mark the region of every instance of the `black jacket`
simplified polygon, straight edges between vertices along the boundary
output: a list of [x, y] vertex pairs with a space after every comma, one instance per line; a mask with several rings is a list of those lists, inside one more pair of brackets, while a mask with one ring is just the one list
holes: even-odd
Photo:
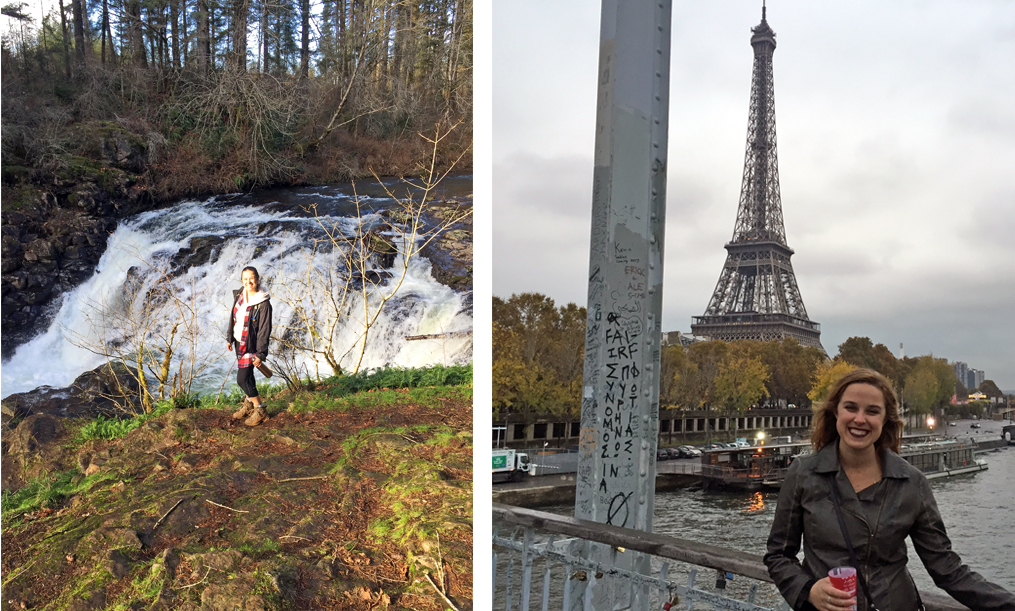
[[[907, 535], [935, 584], [975, 611], [1015, 611], [1015, 596], [970, 570], [953, 551], [934, 498], [925, 476], [900, 456], [888, 450], [881, 450], [885, 491], [877, 520], [871, 524], [864, 515], [857, 495], [839, 464], [836, 443], [830, 443], [816, 453], [797, 459], [790, 467], [781, 490], [764, 561], [774, 582], [786, 600], [797, 610], [814, 609], [807, 600], [810, 587], [833, 567], [851, 565], [830, 495], [831, 475], [839, 488], [845, 522], [875, 604], [883, 611], [917, 611], [916, 588], [907, 569]], [[858, 609], [865, 611], [869, 605], [858, 586]], [[797, 559], [803, 539], [804, 563]]]
[[[247, 336], [247, 352], [255, 354], [259, 359], [263, 360], [267, 358], [270, 337], [272, 329], [272, 310], [269, 297], [263, 301], [252, 306], [249, 314]], [[239, 338], [233, 338], [233, 329], [235, 324], [234, 311], [242, 289], [233, 290], [234, 300], [232, 305], [229, 309], [229, 321], [225, 332], [228, 343], [232, 344], [238, 342]]]

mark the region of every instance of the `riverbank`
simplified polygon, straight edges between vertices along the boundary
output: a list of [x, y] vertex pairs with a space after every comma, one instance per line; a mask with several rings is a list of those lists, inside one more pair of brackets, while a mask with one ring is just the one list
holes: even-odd
[[138, 602], [159, 609], [241, 608], [370, 609], [385, 605], [436, 610], [444, 608], [443, 594], [462, 608], [472, 608], [472, 400], [471, 367], [407, 370], [327, 380], [312, 391], [273, 391], [265, 396], [271, 419], [252, 429], [231, 420], [236, 397], [220, 402], [208, 399], [195, 408], [176, 409], [165, 403], [152, 415], [125, 421], [31, 415], [3, 427], [3, 471], [4, 601], [7, 608], [74, 609], [126, 608]]

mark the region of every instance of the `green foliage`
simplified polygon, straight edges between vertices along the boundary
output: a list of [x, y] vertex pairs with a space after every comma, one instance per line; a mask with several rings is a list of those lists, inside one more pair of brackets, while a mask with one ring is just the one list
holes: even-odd
[[979, 387], [980, 392], [982, 392], [990, 398], [1003, 398], [1004, 396], [1003, 392], [1001, 391], [993, 380], [984, 380]]
[[733, 358], [721, 364], [718, 374], [715, 379], [715, 397], [718, 405], [737, 412], [743, 411], [755, 404], [763, 397], [769, 395], [765, 385], [769, 375], [767, 368], [758, 358]]
[[938, 392], [937, 380], [933, 372], [927, 368], [917, 368], [906, 378], [904, 399], [907, 406], [912, 411], [919, 414], [930, 414]]
[[565, 415], [574, 415], [579, 412], [581, 403], [581, 382], [584, 365], [584, 349], [586, 309], [571, 303], [557, 308], [552, 299], [537, 293], [513, 294], [508, 300], [493, 297], [493, 406], [496, 414], [506, 411], [517, 413], [545, 413]]
[[381, 389], [389, 389], [471, 385], [473, 377], [472, 363], [465, 365], [444, 366], [439, 364], [430, 367], [418, 368], [387, 368], [370, 371], [362, 371], [356, 374], [327, 378], [322, 383], [329, 386], [328, 395], [339, 396], [357, 392]]
[[821, 403], [827, 398], [832, 387], [844, 376], [851, 371], [857, 369], [856, 366], [838, 359], [820, 362], [815, 371], [814, 378], [815, 380], [814, 385], [808, 395], [815, 409], [819, 408]]
[[270, 538], [266, 538], [261, 542], [256, 544], [250, 542], [246, 542], [240, 545], [237, 549], [251, 555], [260, 554], [266, 552], [277, 552], [281, 551], [281, 545], [275, 540]]
[[369, 531], [376, 540], [395, 542], [402, 545], [412, 545], [437, 539], [442, 532], [458, 528], [466, 529], [470, 528], [471, 502], [471, 487], [468, 482], [448, 482], [442, 472], [446, 469], [446, 461], [456, 456], [460, 458], [471, 456], [471, 436], [442, 425], [418, 425], [416, 426], [365, 430], [344, 441], [342, 448], [343, 455], [333, 468], [334, 473], [340, 471], [377, 435], [399, 435], [418, 445], [433, 448], [432, 456], [426, 459], [413, 451], [412, 446], [393, 444], [378, 444], [373, 447], [389, 476], [383, 487], [381, 506], [385, 508], [383, 514], [371, 523]]
[[3, 491], [0, 503], [0, 514], [5, 525], [17, 515], [43, 508], [54, 508], [60, 505], [65, 499], [88, 490], [97, 483], [108, 480], [115, 479], [115, 475], [108, 473], [101, 473], [86, 477], [80, 478], [74, 469], [48, 476], [34, 479], [16, 492]]
[[939, 359], [929, 355], [904, 359], [908, 372], [903, 390], [903, 398], [907, 407], [918, 413], [929, 413], [936, 407], [946, 407], [955, 391], [957, 379], [952, 368], [945, 359]]
[[901, 385], [907, 373], [908, 367], [897, 359], [885, 345], [880, 343], [875, 344], [867, 337], [851, 337], [839, 345], [838, 359], [858, 367], [868, 368], [877, 371], [892, 381], [897, 385]]
[[100, 415], [93, 421], [83, 426], [79, 432], [79, 440], [84, 441], [95, 439], [104, 439], [108, 440], [122, 438], [149, 420], [167, 413], [181, 404], [190, 407], [198, 407], [202, 404], [196, 397], [183, 400], [173, 399], [160, 401], [154, 407], [150, 414], [141, 414], [125, 419], [108, 419]]

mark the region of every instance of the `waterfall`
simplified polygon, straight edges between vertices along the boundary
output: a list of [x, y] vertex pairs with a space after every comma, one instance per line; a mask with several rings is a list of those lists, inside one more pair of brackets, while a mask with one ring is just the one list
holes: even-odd
[[[243, 266], [252, 265], [260, 271], [262, 287], [272, 294], [273, 336], [289, 333], [308, 339], [292, 304], [299, 280], [331, 272], [347, 278], [349, 271], [336, 264], [331, 247], [319, 248], [309, 257], [310, 245], [324, 236], [318, 219], [301, 211], [291, 200], [305, 200], [320, 204], [320, 220], [345, 232], [375, 230], [403, 250], [397, 232], [383, 231], [388, 221], [377, 213], [395, 202], [385, 197], [361, 198], [372, 210], [356, 216], [353, 195], [320, 186], [312, 191], [283, 193], [284, 204], [253, 196], [215, 197], [202, 201], [183, 201], [169, 208], [146, 212], [124, 220], [112, 235], [92, 277], [63, 297], [50, 328], [18, 349], [0, 372], [3, 397], [43, 386], [66, 387], [79, 375], [106, 362], [104, 354], [135, 342], [143, 335], [147, 345], [157, 349], [175, 322], [178, 338], [193, 337], [175, 352], [170, 369], [172, 373], [196, 360], [204, 366], [195, 372], [193, 391], [204, 394], [218, 392], [224, 380], [227, 391], [235, 385], [235, 356], [226, 350], [225, 327]], [[417, 255], [403, 271], [398, 256], [390, 269], [375, 268], [378, 278], [405, 276], [395, 296], [387, 303], [370, 332], [361, 368], [390, 366], [411, 367], [469, 362], [472, 357], [472, 336], [459, 332], [472, 330], [471, 299], [433, 280], [428, 259]], [[346, 371], [355, 364], [359, 351], [353, 348], [364, 327], [347, 316], [340, 319], [335, 334], [335, 356]], [[319, 358], [296, 352], [295, 361], [311, 374], [331, 375], [331, 369]], [[300, 298], [303, 304], [321, 304], [327, 296], [321, 288]], [[445, 339], [406, 341], [405, 336], [450, 333]], [[362, 309], [362, 301], [354, 292], [347, 303], [356, 312]], [[272, 341], [268, 362], [280, 343]], [[374, 292], [386, 290], [384, 281]], [[192, 351], [199, 359], [188, 358]]]

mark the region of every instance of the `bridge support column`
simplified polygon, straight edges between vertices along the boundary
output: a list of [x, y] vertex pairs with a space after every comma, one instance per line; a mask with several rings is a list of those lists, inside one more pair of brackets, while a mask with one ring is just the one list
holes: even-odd
[[[603, 0], [600, 45], [587, 323], [580, 445], [575, 514], [578, 518], [647, 531], [652, 531], [658, 427], [658, 403], [667, 145], [671, 0]], [[590, 576], [583, 594], [594, 609], [609, 611], [626, 608], [647, 609], [647, 589], [619, 588]], [[622, 553], [592, 542], [586, 550], [589, 556], [639, 569], [649, 561], [632, 552]]]

